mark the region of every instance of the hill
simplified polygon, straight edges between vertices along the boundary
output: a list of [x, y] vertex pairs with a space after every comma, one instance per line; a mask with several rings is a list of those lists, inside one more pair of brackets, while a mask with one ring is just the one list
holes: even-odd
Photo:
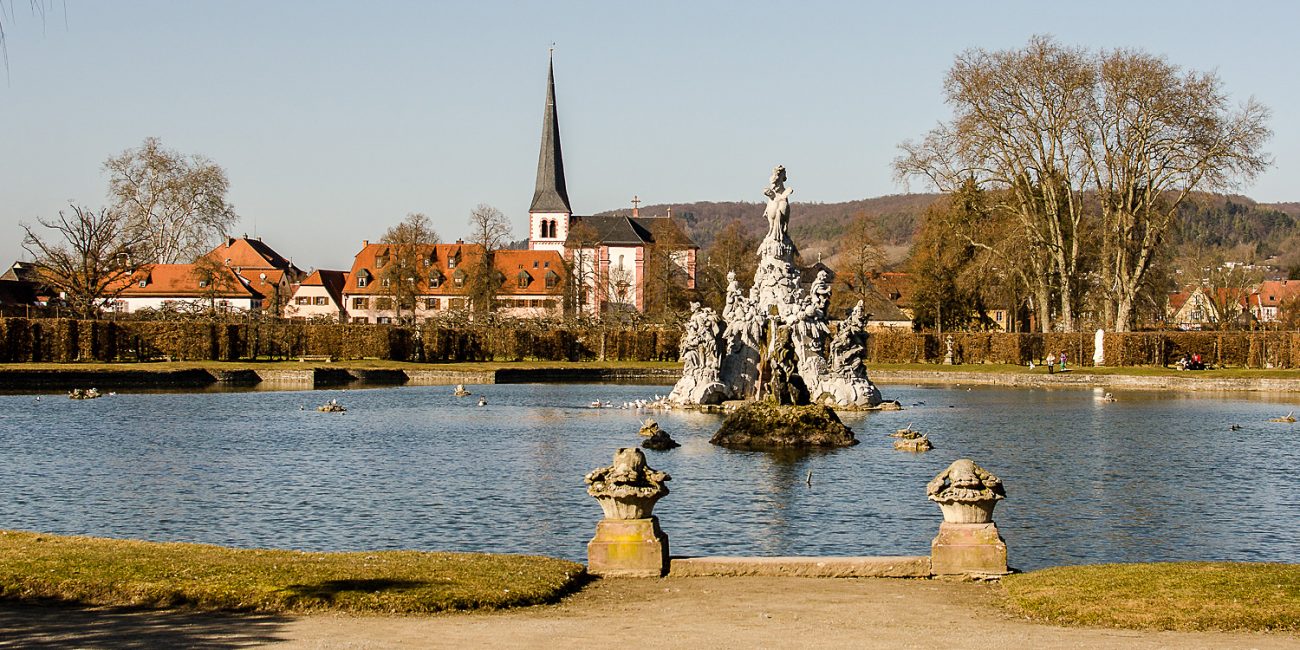
[[[1300, 202], [1261, 203], [1240, 195], [1201, 194], [1180, 209], [1179, 226], [1171, 239], [1175, 248], [1191, 243], [1225, 251], [1253, 251], [1255, 258], [1285, 257], [1290, 248], [1300, 245]], [[792, 203], [791, 234], [805, 258], [823, 257], [832, 260], [837, 252], [835, 243], [845, 225], [859, 213], [871, 214], [879, 225], [879, 237], [892, 262], [899, 263], [906, 258], [922, 214], [941, 195], [933, 193], [891, 195], [838, 203]], [[688, 233], [704, 249], [708, 248], [717, 233], [731, 221], [738, 220], [749, 233], [760, 237], [766, 230], [762, 202], [715, 202], [649, 204], [641, 208], [642, 214], [662, 216], [669, 213], [682, 219]], [[627, 208], [598, 213], [603, 215], [628, 214]]]

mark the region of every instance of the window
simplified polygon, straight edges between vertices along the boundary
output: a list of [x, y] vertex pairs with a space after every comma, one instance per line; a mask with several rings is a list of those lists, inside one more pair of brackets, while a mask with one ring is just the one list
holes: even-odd
[[384, 254], [376, 257], [376, 265], [377, 269], [382, 269], [388, 262], [388, 255]]
[[383, 278], [381, 281], [381, 285], [384, 287], [388, 287], [391, 286], [391, 282], [389, 278]]
[[376, 317], [376, 324], [388, 324], [392, 323], [392, 319], [389, 317]]
[[532, 264], [532, 267], [535, 269], [539, 268], [538, 267], [538, 261], [534, 260]]
[[549, 261], [543, 263], [543, 268], [549, 268]]
[[459, 287], [463, 287], [465, 283], [466, 275], [463, 271], [459, 270], [453, 276], [454, 281], [454, 285], [459, 288]]
[[545, 283], [547, 289], [551, 289], [555, 288], [558, 284], [559, 280], [559, 276], [553, 271], [548, 271], [545, 277]]
[[357, 278], [357, 284], [358, 288], [365, 288], [368, 283], [368, 277], [363, 274], [359, 274]]
[[314, 304], [318, 306], [324, 306], [328, 305], [328, 298], [323, 296], [314, 298]]
[[448, 269], [454, 269], [456, 268], [460, 258], [460, 254], [457, 252], [448, 258]]
[[429, 276], [429, 286], [432, 288], [437, 288], [441, 286], [444, 280], [444, 276], [439, 272], [436, 271]]
[[425, 308], [428, 310], [435, 310], [439, 309], [440, 298], [424, 298]]
[[369, 302], [368, 298], [364, 297], [354, 297], [352, 303], [352, 309], [358, 310], [365, 309], [369, 309]]
[[369, 323], [369, 318], [362, 316], [351, 317], [351, 323], [364, 324]]
[[201, 288], [206, 288], [208, 284], [207, 280], [203, 279], [199, 280], [198, 285]]
[[296, 305], [305, 305], [310, 304], [310, 298], [301, 296], [295, 299]]
[[532, 281], [532, 277], [525, 270], [521, 270], [518, 275], [517, 278], [518, 287], [522, 289], [527, 288]]
[[147, 283], [147, 279], [141, 279], [137, 285], [141, 288], [145, 288]]

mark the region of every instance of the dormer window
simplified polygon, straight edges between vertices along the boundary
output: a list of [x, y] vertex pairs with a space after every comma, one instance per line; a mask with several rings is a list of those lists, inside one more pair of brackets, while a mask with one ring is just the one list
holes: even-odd
[[457, 270], [453, 276], [454, 285], [459, 288], [463, 287], [466, 279], [466, 275], [462, 270]]
[[357, 273], [357, 288], [364, 288], [368, 285], [371, 275], [366, 269], [363, 269]]
[[389, 278], [383, 278], [381, 282], [382, 286], [384, 287], [388, 287], [392, 284]]
[[204, 288], [208, 286], [208, 281], [204, 279], [200, 279], [202, 280], [199, 280], [198, 285], [200, 288]]
[[524, 270], [520, 270], [517, 276], [518, 287], [522, 289], [528, 287], [532, 281], [532, 277]]
[[141, 279], [138, 284], [139, 288], [145, 288], [147, 284], [147, 280], [145, 279]]
[[560, 277], [553, 271], [548, 271], [545, 276], [545, 283], [547, 288], [551, 289], [558, 285]]
[[534, 260], [532, 266], [535, 269], [539, 268], [538, 267], [538, 261]]
[[457, 267], [460, 257], [459, 251], [448, 258], [448, 269], [454, 269]]
[[429, 284], [430, 288], [437, 288], [441, 286], [444, 281], [444, 276], [439, 272], [435, 270], [429, 277]]

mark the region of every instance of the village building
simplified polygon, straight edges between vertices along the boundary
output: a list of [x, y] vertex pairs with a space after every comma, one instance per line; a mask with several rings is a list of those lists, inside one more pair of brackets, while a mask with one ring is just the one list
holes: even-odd
[[1279, 320], [1284, 303], [1291, 301], [1300, 301], [1300, 280], [1267, 280], [1260, 283], [1248, 300], [1248, 308], [1256, 320], [1262, 323], [1274, 323]]
[[289, 260], [264, 243], [260, 238], [229, 237], [203, 257], [230, 268], [244, 279], [250, 287], [264, 296], [263, 308], [277, 315], [281, 314], [294, 292], [293, 285], [301, 281], [306, 274]]
[[251, 287], [247, 280], [230, 268], [215, 265], [207, 268], [194, 264], [149, 264], [140, 266], [109, 290], [117, 295], [105, 302], [104, 310], [118, 313], [134, 313], [144, 309], [157, 310], [200, 311], [206, 310], [227, 311], [248, 311], [261, 309], [265, 295]]
[[630, 215], [606, 215], [580, 216], [573, 213], [567, 191], [556, 102], [552, 61], [548, 68], [547, 89], [535, 190], [529, 210], [530, 217], [528, 247], [535, 251], [552, 251], [563, 255], [570, 266], [575, 281], [571, 288], [576, 306], [583, 312], [598, 315], [609, 311], [646, 310], [649, 252], [656, 245], [670, 247], [666, 259], [679, 268], [684, 288], [694, 289], [698, 247], [671, 216], [641, 216], [636, 198]]
[[301, 282], [294, 285], [290, 299], [285, 306], [283, 315], [287, 318], [307, 320], [312, 319], [326, 319], [338, 322], [348, 322], [348, 316], [343, 295], [343, 289], [347, 282], [348, 272], [344, 271], [319, 269], [312, 272]]
[[[418, 277], [408, 278], [412, 288], [397, 291], [383, 271], [403, 251], [396, 245], [363, 241], [363, 245], [346, 277], [341, 294], [347, 321], [357, 323], [396, 323], [406, 321], [421, 322], [449, 312], [470, 309], [472, 277], [482, 260], [483, 246], [458, 241], [450, 244], [428, 244], [416, 246]], [[497, 314], [516, 317], [534, 317], [553, 316], [562, 314], [565, 277], [565, 265], [559, 253], [552, 250], [496, 250], [492, 257], [498, 289], [496, 296]], [[402, 293], [411, 300], [413, 308], [399, 309]]]

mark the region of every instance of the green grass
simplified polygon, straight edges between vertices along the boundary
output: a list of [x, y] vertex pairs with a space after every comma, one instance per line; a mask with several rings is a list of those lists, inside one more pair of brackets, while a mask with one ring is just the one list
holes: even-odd
[[185, 543], [163, 543], [43, 534], [18, 531], [0, 531], [0, 599], [21, 602], [56, 602], [98, 606], [118, 606], [281, 613], [323, 611], [396, 614], [513, 607], [552, 602], [581, 585], [586, 575], [583, 565], [552, 558], [530, 556], [404, 551], [317, 553], [281, 550], [245, 550]]
[[1189, 563], [1118, 564], [1059, 567], [1010, 576], [1002, 580], [1009, 597], [1009, 607], [1016, 613], [1047, 623], [1149, 630], [1205, 630], [1300, 631], [1300, 564], [1195, 562]]

